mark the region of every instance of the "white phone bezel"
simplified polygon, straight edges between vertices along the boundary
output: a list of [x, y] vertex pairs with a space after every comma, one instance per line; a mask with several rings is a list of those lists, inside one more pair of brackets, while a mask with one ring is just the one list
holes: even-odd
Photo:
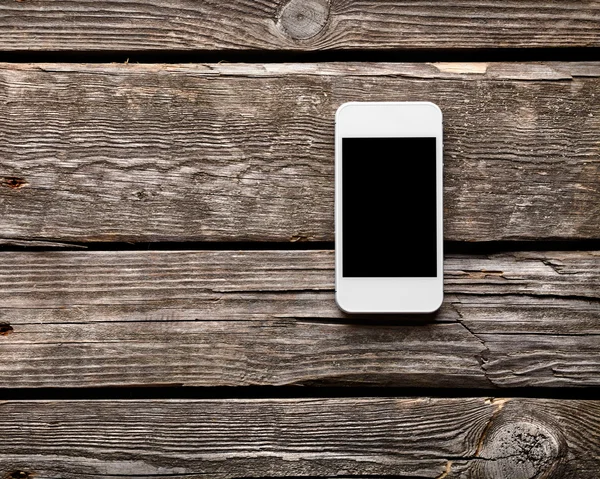
[[[442, 113], [438, 106], [429, 102], [349, 102], [340, 106], [336, 113], [335, 138], [335, 252], [336, 274], [336, 302], [343, 311], [350, 313], [430, 313], [440, 308], [443, 298], [443, 137]], [[436, 141], [437, 277], [431, 278], [343, 278], [342, 272], [342, 139], [347, 137], [435, 137]]]

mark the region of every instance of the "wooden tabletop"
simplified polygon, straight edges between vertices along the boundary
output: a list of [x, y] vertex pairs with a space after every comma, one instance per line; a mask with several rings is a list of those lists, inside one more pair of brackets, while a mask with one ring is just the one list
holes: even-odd
[[[600, 459], [600, 61], [600, 4], [596, 1], [559, 1], [231, 0], [106, 1], [27, 0], [0, 2], [0, 479], [220, 478], [430, 478], [517, 479], [598, 478]], [[345, 315], [334, 303], [334, 111], [345, 101], [428, 100], [444, 111], [445, 302], [433, 315]]]

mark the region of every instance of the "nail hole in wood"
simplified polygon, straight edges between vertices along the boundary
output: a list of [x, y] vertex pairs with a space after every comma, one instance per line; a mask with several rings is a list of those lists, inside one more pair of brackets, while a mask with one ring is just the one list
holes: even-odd
[[28, 184], [27, 181], [22, 178], [16, 177], [11, 177], [2, 177], [2, 179], [1, 183], [10, 188], [15, 189], [19, 189]]
[[0, 323], [0, 335], [2, 336], [6, 336], [10, 334], [14, 331], [13, 327], [9, 324], [5, 323]]
[[10, 473], [6, 476], [6, 479], [32, 479], [33, 477], [34, 476], [30, 473], [25, 471], [15, 471]]

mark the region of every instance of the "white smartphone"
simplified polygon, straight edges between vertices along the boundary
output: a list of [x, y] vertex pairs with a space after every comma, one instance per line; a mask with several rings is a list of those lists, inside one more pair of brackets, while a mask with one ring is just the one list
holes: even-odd
[[335, 214], [336, 302], [343, 311], [351, 313], [428, 313], [439, 309], [443, 299], [443, 139], [442, 112], [435, 104], [428, 102], [349, 102], [339, 107], [336, 114], [335, 141]]

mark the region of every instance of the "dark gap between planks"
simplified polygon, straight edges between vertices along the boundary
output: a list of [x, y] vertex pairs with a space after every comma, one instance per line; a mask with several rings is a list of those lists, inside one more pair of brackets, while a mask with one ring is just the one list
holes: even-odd
[[[232, 250], [239, 251], [243, 250], [256, 251], [284, 250], [331, 250], [335, 249], [335, 243], [322, 241], [316, 242], [301, 241], [297, 242], [153, 242], [141, 242], [137, 243], [127, 242], [85, 242], [77, 243], [44, 241], [49, 245], [38, 246], [35, 240], [31, 240], [33, 246], [27, 245], [27, 240], [13, 239], [3, 239], [7, 244], [0, 244], [0, 251], [14, 252], [33, 251], [79, 251], [83, 250], [92, 251], [200, 251], [204, 250], [227, 251]], [[444, 254], [491, 254], [524, 251], [593, 251], [600, 250], [600, 239], [586, 239], [586, 240], [556, 241], [509, 241], [471, 242], [448, 241], [444, 242]]]
[[214, 63], [226, 61], [232, 63], [280, 63], [351, 62], [524, 62], [547, 61], [593, 61], [600, 57], [600, 47], [567, 47], [563, 48], [536, 48], [462, 49], [384, 50], [352, 50], [296, 51], [227, 50], [211, 51], [118, 51], [22, 51], [0, 52], [0, 62], [25, 63], [156, 63], [168, 64], [191, 63]]
[[109, 400], [174, 399], [307, 399], [315, 398], [410, 397], [460, 398], [465, 397], [513, 397], [586, 400], [600, 397], [600, 388], [595, 387], [577, 388], [537, 388], [533, 387], [523, 388], [485, 389], [459, 388], [425, 388], [369, 387], [287, 386], [198, 387], [193, 387], [170, 384], [162, 386], [116, 387], [46, 388], [0, 388], [0, 400]]

